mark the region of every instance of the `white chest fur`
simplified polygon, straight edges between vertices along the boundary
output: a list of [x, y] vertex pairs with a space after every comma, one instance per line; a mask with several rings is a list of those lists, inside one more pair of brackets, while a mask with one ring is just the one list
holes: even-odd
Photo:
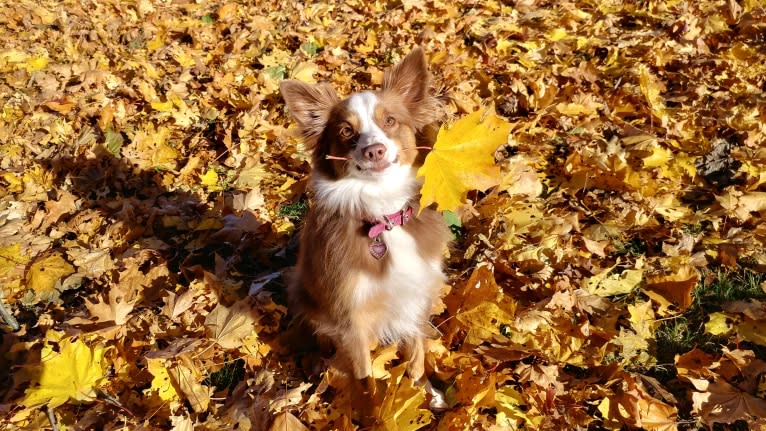
[[374, 178], [364, 178], [348, 177], [338, 180], [330, 180], [317, 173], [312, 179], [313, 187], [317, 195], [317, 201], [348, 216], [358, 216], [362, 214], [376, 218], [395, 212], [403, 208], [410, 199], [417, 194], [420, 184], [415, 178], [415, 169], [409, 166], [394, 165], [385, 174]]
[[383, 277], [377, 277], [361, 274], [355, 287], [355, 300], [359, 306], [370, 300], [382, 301], [378, 305], [381, 315], [376, 326], [371, 328], [378, 338], [385, 343], [396, 341], [411, 336], [423, 334], [423, 326], [428, 319], [434, 292], [444, 280], [440, 259], [428, 260], [419, 255], [414, 237], [401, 228], [396, 228], [383, 233], [382, 237], [388, 249], [388, 268]]

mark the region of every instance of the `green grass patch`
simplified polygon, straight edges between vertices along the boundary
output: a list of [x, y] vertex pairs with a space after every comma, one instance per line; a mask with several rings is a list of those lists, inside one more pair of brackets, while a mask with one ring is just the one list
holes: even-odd
[[279, 215], [285, 217], [289, 218], [292, 220], [302, 220], [305, 216], [308, 210], [308, 200], [303, 199], [291, 204], [284, 204], [280, 205], [279, 210]]
[[228, 362], [219, 370], [210, 374], [203, 382], [202, 384], [215, 386], [216, 390], [219, 391], [225, 389], [233, 390], [238, 383], [244, 379], [245, 373], [244, 362], [241, 358], [231, 362]]
[[757, 273], [747, 269], [744, 269], [739, 271], [733, 272], [722, 270], [717, 270], [714, 276], [714, 280], [708, 284], [703, 283], [694, 290], [695, 305], [704, 308], [712, 308], [719, 309], [722, 304], [729, 302], [741, 300], [755, 299], [762, 300], [766, 299], [766, 293], [761, 289], [760, 284], [766, 279], [766, 275], [761, 273]]
[[712, 341], [713, 337], [704, 332], [704, 318], [698, 314], [687, 315], [687, 314], [663, 322], [655, 332], [656, 356], [658, 363], [663, 364], [672, 364], [676, 354], [681, 354], [690, 351], [696, 347], [706, 350], [716, 349], [716, 344]]
[[625, 255], [633, 257], [637, 257], [642, 255], [646, 253], [646, 245], [644, 241], [639, 238], [634, 238], [627, 242], [619, 244], [615, 247], [614, 255]]
[[766, 274], [757, 273], [745, 268], [735, 271], [720, 269], [702, 275], [702, 279], [709, 282], [700, 282], [693, 293], [694, 302], [683, 314], [663, 322], [655, 332], [656, 356], [659, 364], [673, 363], [675, 355], [685, 353], [697, 347], [710, 352], [720, 350], [727, 342], [726, 338], [715, 337], [704, 332], [704, 327], [710, 313], [722, 310], [723, 305], [734, 301], [754, 299], [766, 300], [766, 295], [759, 285], [766, 279]]

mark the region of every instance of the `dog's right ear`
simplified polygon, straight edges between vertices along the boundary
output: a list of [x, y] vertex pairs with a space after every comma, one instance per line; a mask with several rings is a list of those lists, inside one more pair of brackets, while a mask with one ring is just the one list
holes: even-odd
[[294, 80], [285, 80], [280, 83], [280, 91], [288, 107], [290, 113], [300, 127], [303, 136], [307, 143], [311, 143], [319, 138], [329, 119], [331, 109], [339, 100], [337, 94], [330, 84], [322, 83], [313, 85]]

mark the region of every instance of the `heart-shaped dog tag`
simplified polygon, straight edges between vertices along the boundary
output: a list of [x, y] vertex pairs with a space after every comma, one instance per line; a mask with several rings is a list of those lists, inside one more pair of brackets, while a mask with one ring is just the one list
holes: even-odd
[[373, 257], [377, 259], [380, 259], [384, 257], [387, 251], [387, 246], [378, 235], [370, 245], [370, 252]]

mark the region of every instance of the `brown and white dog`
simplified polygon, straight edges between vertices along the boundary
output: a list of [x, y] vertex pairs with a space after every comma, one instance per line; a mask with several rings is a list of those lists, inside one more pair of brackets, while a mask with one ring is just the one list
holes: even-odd
[[441, 104], [429, 91], [429, 76], [424, 52], [417, 47], [401, 63], [386, 71], [381, 90], [356, 93], [341, 101], [329, 84], [311, 85], [292, 80], [283, 81], [280, 86], [282, 95], [306, 142], [313, 150], [310, 208], [301, 231], [297, 272], [289, 287], [290, 306], [295, 314], [309, 323], [316, 333], [331, 339], [342, 362], [368, 396], [374, 395], [370, 349], [376, 342], [399, 344], [408, 362], [408, 375], [418, 384], [423, 384], [431, 395], [431, 406], [436, 409], [446, 407], [442, 394], [431, 387], [424, 373], [425, 337], [433, 331], [428, 320], [432, 304], [445, 278], [442, 269], [442, 257], [450, 235], [441, 215], [430, 208], [418, 208], [417, 203], [421, 182], [415, 177], [425, 155], [418, 150], [431, 145], [422, 131], [441, 117]]

